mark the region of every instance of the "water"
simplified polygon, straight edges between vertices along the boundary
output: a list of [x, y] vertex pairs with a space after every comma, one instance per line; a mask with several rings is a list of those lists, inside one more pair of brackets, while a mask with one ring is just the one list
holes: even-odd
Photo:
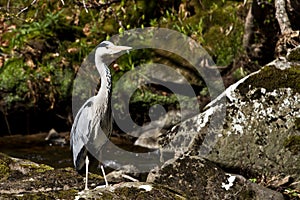
[[17, 135], [0, 137], [0, 151], [10, 156], [18, 158], [27, 159], [40, 164], [45, 164], [56, 168], [73, 167], [72, 158], [72, 154], [70, 149], [69, 144], [63, 145], [50, 145], [45, 139], [48, 133], [39, 133], [41, 134], [27, 135]]
[[[39, 133], [41, 134], [27, 135], [17, 135], [0, 137], [0, 151], [10, 156], [29, 160], [41, 164], [45, 164], [55, 168], [75, 167], [73, 165], [72, 153], [68, 142], [64, 145], [51, 145], [45, 139], [49, 133]], [[116, 137], [111, 140], [115, 143], [109, 142], [103, 150], [103, 162], [106, 166], [106, 170], [110, 171], [124, 165], [134, 165], [144, 172], [149, 170], [157, 165], [161, 165], [158, 162], [160, 157], [159, 153], [154, 151], [152, 152], [147, 149], [135, 146], [123, 140], [118, 140]], [[96, 159], [92, 159], [94, 164], [90, 166], [90, 171], [96, 173], [101, 171], [97, 168], [99, 163]], [[61, 137], [67, 138], [69, 137], [69, 133], [60, 133]]]

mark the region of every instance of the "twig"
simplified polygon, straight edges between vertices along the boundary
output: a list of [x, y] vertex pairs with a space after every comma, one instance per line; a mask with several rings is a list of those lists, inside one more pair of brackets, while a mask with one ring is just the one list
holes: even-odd
[[8, 119], [7, 118], [7, 113], [3, 111], [5, 110], [1, 109], [1, 111], [3, 114], [4, 118], [7, 128], [9, 135], [11, 135], [11, 131]]
[[16, 16], [18, 16], [26, 10], [28, 9], [28, 6], [22, 9], [22, 10], [18, 12]]
[[33, 5], [36, 1], [37, 0], [32, 0], [34, 1], [30, 4]]
[[124, 174], [122, 174], [122, 177], [126, 179], [130, 180], [134, 182], [138, 182], [140, 181], [128, 175]]
[[11, 132], [10, 126], [6, 115], [7, 114], [4, 114], [4, 117], [5, 121], [8, 131], [9, 135], [13, 134]]
[[16, 16], [18, 17], [19, 15], [28, 9], [29, 9], [29, 7], [33, 5], [35, 3], [36, 3], [37, 0], [33, 0], [30, 5], [24, 8], [20, 11], [18, 12]]
[[95, 1], [91, 3], [92, 2], [87, 2], [84, 0], [80, 1], [75, 1], [75, 3], [79, 5], [83, 5], [84, 8], [87, 13], [89, 8], [93, 8], [97, 9], [99, 8], [108, 7], [112, 4], [114, 3], [121, 2], [121, 0], [113, 0], [107, 1], [104, 3], [99, 3], [95, 2]]
[[61, 0], [62, 4], [65, 5], [64, 0]]
[[88, 12], [88, 10], [85, 3], [85, 0], [83, 0], [83, 5], [86, 12], [87, 14]]
[[8, 0], [7, 3], [7, 12], [9, 12], [10, 2], [10, 0]]

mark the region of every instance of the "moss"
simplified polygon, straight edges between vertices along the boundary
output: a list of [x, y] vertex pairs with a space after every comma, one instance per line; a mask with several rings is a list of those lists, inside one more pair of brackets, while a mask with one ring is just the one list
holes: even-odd
[[41, 173], [42, 173], [49, 170], [54, 170], [54, 168], [44, 164], [40, 164], [37, 170], [36, 171], [36, 172]]
[[295, 48], [297, 49], [294, 49], [288, 54], [287, 59], [290, 61], [300, 61], [300, 48]]
[[71, 190], [62, 190], [57, 192], [58, 194], [56, 195], [57, 199], [67, 199], [71, 197], [71, 196], [75, 196], [78, 192], [78, 191], [74, 189], [69, 189]]
[[294, 92], [300, 92], [300, 68], [296, 66], [291, 66], [293, 67], [283, 70], [281, 70], [273, 66], [264, 66], [259, 73], [255, 75], [248, 78], [244, 83], [245, 84], [241, 84], [238, 88], [242, 94], [246, 94], [247, 93], [249, 89], [249, 84], [253, 88], [264, 88], [269, 92], [279, 88], [289, 88], [293, 89]]
[[97, 180], [102, 179], [104, 178], [100, 175], [92, 173], [89, 173], [89, 179], [99, 179]]
[[4, 154], [1, 154], [0, 152], [0, 180], [2, 181], [6, 179], [10, 173], [9, 163], [10, 161], [8, 157]]
[[202, 16], [204, 23], [203, 33], [204, 47], [215, 59], [216, 64], [220, 66], [225, 66], [229, 64], [237, 55], [242, 49], [241, 43], [242, 39], [244, 23], [239, 19], [238, 14], [240, 12], [239, 8], [238, 3], [231, 1], [210, 1], [205, 10], [199, 10], [199, 15]]
[[[23, 195], [19, 196], [14, 196], [13, 199], [24, 200], [28, 200], [28, 199], [32, 200], [49, 199], [73, 199], [79, 191], [72, 189], [70, 190], [63, 190], [50, 192], [46, 192], [28, 193], [24, 193]], [[8, 198], [11, 199], [12, 199], [12, 197]]]
[[284, 147], [286, 148], [294, 154], [296, 154], [300, 152], [300, 136], [298, 135], [294, 135], [289, 137], [284, 141]]
[[251, 191], [246, 190], [245, 192], [241, 192], [240, 194], [240, 198], [246, 200], [254, 199], [256, 195], [254, 191], [250, 190]]
[[135, 188], [123, 187], [124, 188], [120, 188], [119, 191], [116, 192], [120, 193], [120, 195], [127, 197], [131, 197], [135, 195], [135, 190], [134, 192]]
[[44, 173], [46, 171], [53, 170], [55, 169], [49, 166], [44, 164], [28, 163], [22, 163], [21, 166], [25, 168], [28, 168], [35, 171], [37, 173]]

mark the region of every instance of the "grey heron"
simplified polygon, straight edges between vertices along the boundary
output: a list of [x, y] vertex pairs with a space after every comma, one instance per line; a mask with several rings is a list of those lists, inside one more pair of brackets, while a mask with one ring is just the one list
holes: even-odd
[[[97, 95], [90, 97], [82, 106], [77, 113], [73, 123], [70, 135], [70, 144], [73, 154], [73, 160], [76, 170], [80, 170], [86, 163], [86, 171], [85, 188], [87, 191], [88, 173], [88, 168], [89, 160], [87, 154], [89, 149], [95, 150], [96, 153], [101, 155], [101, 151], [103, 146], [108, 140], [111, 134], [112, 128], [111, 99], [111, 74], [109, 68], [103, 61], [103, 56], [117, 53], [121, 51], [131, 49], [131, 47], [123, 46], [117, 46], [108, 41], [102, 41], [95, 52], [95, 64], [101, 79], [101, 85]], [[101, 164], [101, 169], [104, 176], [106, 186], [108, 186], [104, 170]]]

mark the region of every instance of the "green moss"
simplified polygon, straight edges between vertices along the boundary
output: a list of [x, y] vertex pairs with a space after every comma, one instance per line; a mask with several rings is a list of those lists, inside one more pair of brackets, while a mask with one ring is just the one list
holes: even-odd
[[[197, 16], [196, 20], [203, 19], [203, 26], [201, 30], [203, 37], [203, 42], [201, 41], [205, 49], [209, 52], [211, 56], [215, 57], [215, 61], [217, 65], [224, 66], [228, 65], [237, 55], [238, 53], [242, 51], [242, 38], [243, 34], [244, 24], [240, 18], [238, 17], [239, 9], [238, 3], [231, 1], [208, 1], [204, 4], [207, 4], [204, 9], [196, 10]], [[204, 5], [203, 1], [200, 5]], [[203, 6], [199, 6], [200, 9]]]
[[241, 67], [237, 69], [233, 72], [233, 77], [237, 80], [239, 80], [247, 75], [243, 67]]
[[49, 166], [44, 164], [28, 163], [22, 163], [21, 166], [25, 168], [29, 168], [29, 169], [33, 170], [38, 173], [44, 173], [46, 171], [53, 170], [55, 169]]
[[300, 48], [295, 48], [297, 49], [294, 49], [289, 53], [287, 57], [288, 61], [300, 61]]
[[46, 172], [44, 171], [54, 170], [54, 168], [44, 164], [40, 164], [37, 170], [36, 171], [36, 172], [41, 173]]
[[10, 173], [10, 170], [9, 165], [10, 161], [8, 157], [4, 154], [1, 154], [0, 152], [0, 180], [2, 181], [7, 178]]
[[[28, 199], [32, 200], [36, 200], [53, 199], [73, 199], [79, 191], [72, 189], [70, 190], [63, 190], [47, 192], [28, 193], [25, 193], [21, 196], [14, 196], [13, 200], [14, 199], [23, 200], [28, 200]], [[11, 200], [11, 197], [10, 198]]]
[[249, 89], [249, 84], [253, 88], [264, 88], [269, 92], [279, 88], [289, 88], [293, 89], [294, 92], [300, 92], [300, 68], [296, 66], [291, 66], [293, 67], [283, 70], [281, 70], [273, 66], [264, 66], [259, 73], [254, 75], [254, 76], [249, 77], [244, 83], [245, 84], [241, 84], [238, 88], [242, 94], [246, 94], [247, 93]]
[[99, 179], [97, 180], [102, 179], [104, 178], [100, 175], [92, 173], [89, 173], [89, 179], [97, 179], [95, 180]]
[[295, 136], [291, 136], [287, 138], [284, 142], [284, 147], [286, 148], [294, 154], [296, 154], [300, 152], [300, 136], [298, 135], [293, 135]]

